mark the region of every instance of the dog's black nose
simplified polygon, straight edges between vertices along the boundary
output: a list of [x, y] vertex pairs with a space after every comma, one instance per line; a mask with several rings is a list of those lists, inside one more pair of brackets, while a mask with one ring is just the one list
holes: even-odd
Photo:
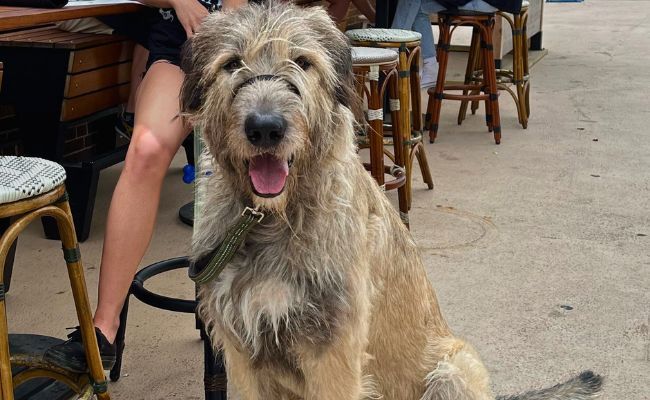
[[275, 146], [284, 138], [287, 125], [287, 123], [283, 116], [277, 113], [263, 113], [253, 112], [246, 117], [244, 128], [247, 138], [253, 145], [264, 148]]

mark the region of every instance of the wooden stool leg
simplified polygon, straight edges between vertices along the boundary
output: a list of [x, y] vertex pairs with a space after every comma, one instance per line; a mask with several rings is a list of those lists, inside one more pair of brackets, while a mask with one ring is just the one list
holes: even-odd
[[411, 127], [410, 110], [410, 87], [411, 83], [409, 74], [410, 70], [406, 45], [402, 44], [399, 49], [399, 59], [398, 63], [399, 81], [398, 88], [400, 104], [400, 130], [404, 139], [404, 152], [407, 178], [405, 184], [407, 192], [409, 208], [411, 203], [411, 179], [412, 171], [409, 167], [411, 164], [409, 157], [410, 151]]
[[524, 71], [524, 75], [526, 78], [524, 101], [526, 108], [526, 127], [528, 127], [528, 118], [530, 118], [530, 67], [528, 63], [528, 33], [526, 28], [528, 24], [528, 10], [527, 10], [522, 19], [523, 21], [522, 47], [522, 50], [524, 55], [523, 59]]
[[369, 128], [368, 136], [370, 147], [370, 156], [371, 174], [380, 186], [384, 185], [383, 139], [383, 106], [379, 89], [379, 66], [371, 66], [368, 74], [369, 78], [370, 92], [368, 99], [368, 116]]
[[[404, 140], [404, 136], [400, 129], [399, 119], [401, 118], [399, 97], [398, 81], [396, 69], [387, 76], [389, 93], [389, 101], [393, 125], [392, 134], [393, 132], [394, 164], [406, 171], [406, 166], [404, 152], [405, 148]], [[398, 203], [401, 220], [409, 228], [409, 207], [407, 187], [405, 184], [398, 188]]]
[[413, 149], [413, 151], [417, 159], [420, 166], [423, 177], [424, 182], [426, 183], [429, 190], [433, 190], [434, 186], [426, 155], [424, 146], [422, 142], [418, 142]]
[[522, 12], [521, 18], [522, 32], [521, 41], [522, 63], [522, 71], [524, 79], [524, 102], [523, 102], [525, 110], [525, 124], [524, 128], [527, 128], [528, 120], [530, 116], [530, 105], [529, 101], [530, 87], [530, 82], [529, 61], [528, 54], [529, 50], [527, 32], [528, 8]]
[[483, 53], [484, 63], [484, 78], [486, 82], [488, 97], [489, 99], [486, 103], [486, 108], [490, 109], [491, 114], [490, 119], [490, 123], [494, 136], [495, 143], [500, 145], [501, 135], [501, 131], [498, 98], [499, 94], [496, 79], [496, 70], [494, 62], [492, 39], [493, 28], [495, 20], [493, 15], [483, 23], [481, 31], [485, 44]]
[[13, 382], [10, 357], [9, 337], [5, 299], [4, 270], [7, 258], [12, 246], [16, 239], [19, 231], [23, 228], [9, 224], [3, 231], [0, 237], [0, 399], [5, 400], [14, 400], [13, 387]]
[[428, 114], [430, 114], [430, 126], [429, 137], [430, 143], [434, 143], [437, 136], [439, 122], [445, 81], [448, 58], [450, 42], [450, 21], [448, 17], [439, 15], [439, 27], [440, 33], [438, 46], [437, 50], [439, 63], [439, 69], [434, 93], [429, 96]]
[[[476, 70], [480, 70], [482, 72], [484, 69], [484, 62], [483, 55], [482, 42], [480, 39], [480, 30], [479, 32], [479, 47], [477, 50]], [[471, 104], [471, 115], [475, 115], [479, 107], [479, 100], [474, 100]], [[472, 94], [480, 94], [481, 90], [479, 89], [478, 91], [472, 92]], [[484, 81], [482, 81], [482, 85], [486, 85]]]
[[491, 92], [491, 71], [495, 71], [495, 67], [494, 60], [489, 59], [487, 56], [488, 47], [491, 46], [491, 41], [485, 41], [486, 27], [481, 27], [481, 48], [482, 70], [482, 89], [488, 96], [485, 101], [485, 118], [487, 127], [489, 132], [493, 132], [493, 105], [489, 95]]
[[[8, 329], [6, 314], [6, 310], [4, 298], [4, 284], [0, 282], [0, 392], [2, 400], [13, 400], [13, 384], [9, 350]], [[2, 256], [0, 259], [4, 260], [8, 249], [0, 249]]]
[[[476, 70], [479, 58], [480, 47], [479, 46], [480, 43], [479, 38], [480, 37], [479, 32], [476, 28], [473, 28], [471, 42], [468, 57], [464, 82], [465, 85], [469, 85], [474, 79], [473, 77]], [[457, 124], [461, 125], [466, 116], [469, 100], [462, 100], [459, 110]], [[469, 94], [470, 90], [463, 90], [463, 95]]]
[[66, 262], [75, 305], [85, 350], [87, 362], [90, 370], [90, 376], [97, 399], [106, 400], [110, 399], [107, 389], [107, 384], [100, 358], [87, 291], [79, 249], [69, 204], [67, 198], [56, 204], [65, 214], [67, 218], [57, 217], [57, 224], [64, 251], [64, 257]]
[[[421, 47], [411, 50], [410, 58], [411, 66], [411, 88], [413, 131], [420, 135], [420, 140], [422, 140], [422, 118], [421, 97], [420, 80], [419, 67], [421, 55]], [[411, 152], [417, 157], [423, 179], [429, 189], [433, 189], [433, 182], [424, 150], [420, 142], [412, 146]], [[410, 157], [412, 163], [414, 157]]]
[[410, 68], [411, 107], [412, 113], [411, 117], [413, 130], [417, 132], [422, 132], [422, 118], [421, 95], [421, 87], [420, 89], [421, 80], [419, 67], [421, 59], [421, 47], [418, 46], [410, 50], [409, 56]]
[[522, 35], [523, 34], [521, 13], [514, 16], [513, 29], [513, 82], [515, 85], [517, 94], [516, 99], [516, 103], [519, 123], [525, 128], [527, 127], [527, 123], [525, 99], [524, 77], [523, 66], [523, 42], [525, 41]]

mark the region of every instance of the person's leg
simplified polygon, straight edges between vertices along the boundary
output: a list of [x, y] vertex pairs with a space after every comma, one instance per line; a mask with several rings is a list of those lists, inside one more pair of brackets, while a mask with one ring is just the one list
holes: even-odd
[[[134, 134], [129, 146], [125, 164], [114, 192], [109, 211], [100, 271], [98, 302], [94, 320], [101, 359], [105, 369], [111, 369], [116, 359], [115, 335], [119, 326], [119, 315], [135, 273], [149, 244], [153, 231], [163, 179], [174, 156], [190, 129], [182, 124], [179, 114], [179, 94], [183, 76], [179, 67], [165, 62], [157, 62], [150, 67], [138, 90], [135, 109], [136, 115]], [[87, 369], [86, 357], [79, 329], [68, 335], [69, 340], [52, 347], [45, 352], [44, 359], [70, 371], [81, 373]]]
[[421, 0], [399, 0], [391, 27], [394, 29], [400, 29], [411, 30], [414, 22], [417, 15], [420, 10], [421, 4]]
[[128, 101], [125, 107], [125, 112], [130, 113], [135, 113], [136, 97], [138, 88], [143, 79], [146, 69], [146, 64], [149, 56], [149, 52], [146, 48], [139, 44], [135, 44], [133, 52], [132, 65], [131, 69], [130, 92]]
[[367, 0], [351, 0], [355, 6], [371, 23], [375, 24], [376, 14], [375, 9], [371, 3]]
[[345, 19], [350, 4], [350, 0], [330, 0], [330, 4], [328, 8], [328, 13], [337, 25], [341, 24]]
[[162, 182], [173, 157], [190, 129], [178, 118], [179, 110], [178, 97], [183, 78], [180, 67], [164, 62], [157, 62], [151, 66], [138, 90], [134, 134], [129, 147], [124, 167], [113, 195], [108, 216], [100, 273], [98, 303], [94, 319], [95, 324], [112, 344], [119, 325], [119, 314], [135, 273], [151, 239], [158, 207]]
[[417, 14], [413, 26], [413, 30], [418, 32], [422, 35], [421, 42], [421, 54], [423, 61], [423, 67], [421, 73], [421, 87], [426, 88], [433, 86], [437, 79], [438, 65], [435, 53], [435, 46], [429, 13], [424, 12], [424, 11], [421, 7], [420, 10]]

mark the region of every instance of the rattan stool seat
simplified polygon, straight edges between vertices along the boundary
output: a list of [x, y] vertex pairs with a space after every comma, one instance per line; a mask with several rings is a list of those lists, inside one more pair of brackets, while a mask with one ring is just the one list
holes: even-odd
[[61, 185], [66, 180], [66, 172], [62, 166], [54, 162], [38, 158], [10, 156], [2, 156], [0, 159], [0, 204], [9, 203], [37, 196], [41, 194], [46, 193]]
[[398, 43], [418, 41], [421, 40], [421, 34], [417, 32], [399, 29], [390, 29], [369, 28], [365, 29], [354, 29], [346, 31], [348, 38], [354, 41], [367, 42], [383, 42]]
[[363, 66], [378, 65], [396, 62], [398, 58], [398, 53], [392, 50], [379, 48], [363, 47], [352, 47], [352, 61], [354, 66]]

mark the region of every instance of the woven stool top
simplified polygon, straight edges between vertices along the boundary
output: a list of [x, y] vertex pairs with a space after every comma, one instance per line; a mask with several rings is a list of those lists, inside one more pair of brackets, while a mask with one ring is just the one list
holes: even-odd
[[398, 53], [392, 50], [380, 48], [362, 47], [352, 47], [352, 58], [353, 66], [361, 66], [378, 65], [395, 62], [398, 58]]
[[64, 168], [60, 165], [54, 162], [38, 158], [9, 156], [0, 156], [0, 204], [8, 203], [40, 195], [50, 191], [61, 184], [65, 181], [66, 175]]
[[421, 34], [417, 32], [399, 29], [391, 29], [370, 28], [366, 29], [355, 29], [349, 30], [345, 33], [352, 41], [361, 41], [384, 42], [397, 43], [417, 41], [421, 39]]
[[526, 8], [529, 7], [530, 4], [528, 0], [523, 0], [522, 3], [522, 8]]

